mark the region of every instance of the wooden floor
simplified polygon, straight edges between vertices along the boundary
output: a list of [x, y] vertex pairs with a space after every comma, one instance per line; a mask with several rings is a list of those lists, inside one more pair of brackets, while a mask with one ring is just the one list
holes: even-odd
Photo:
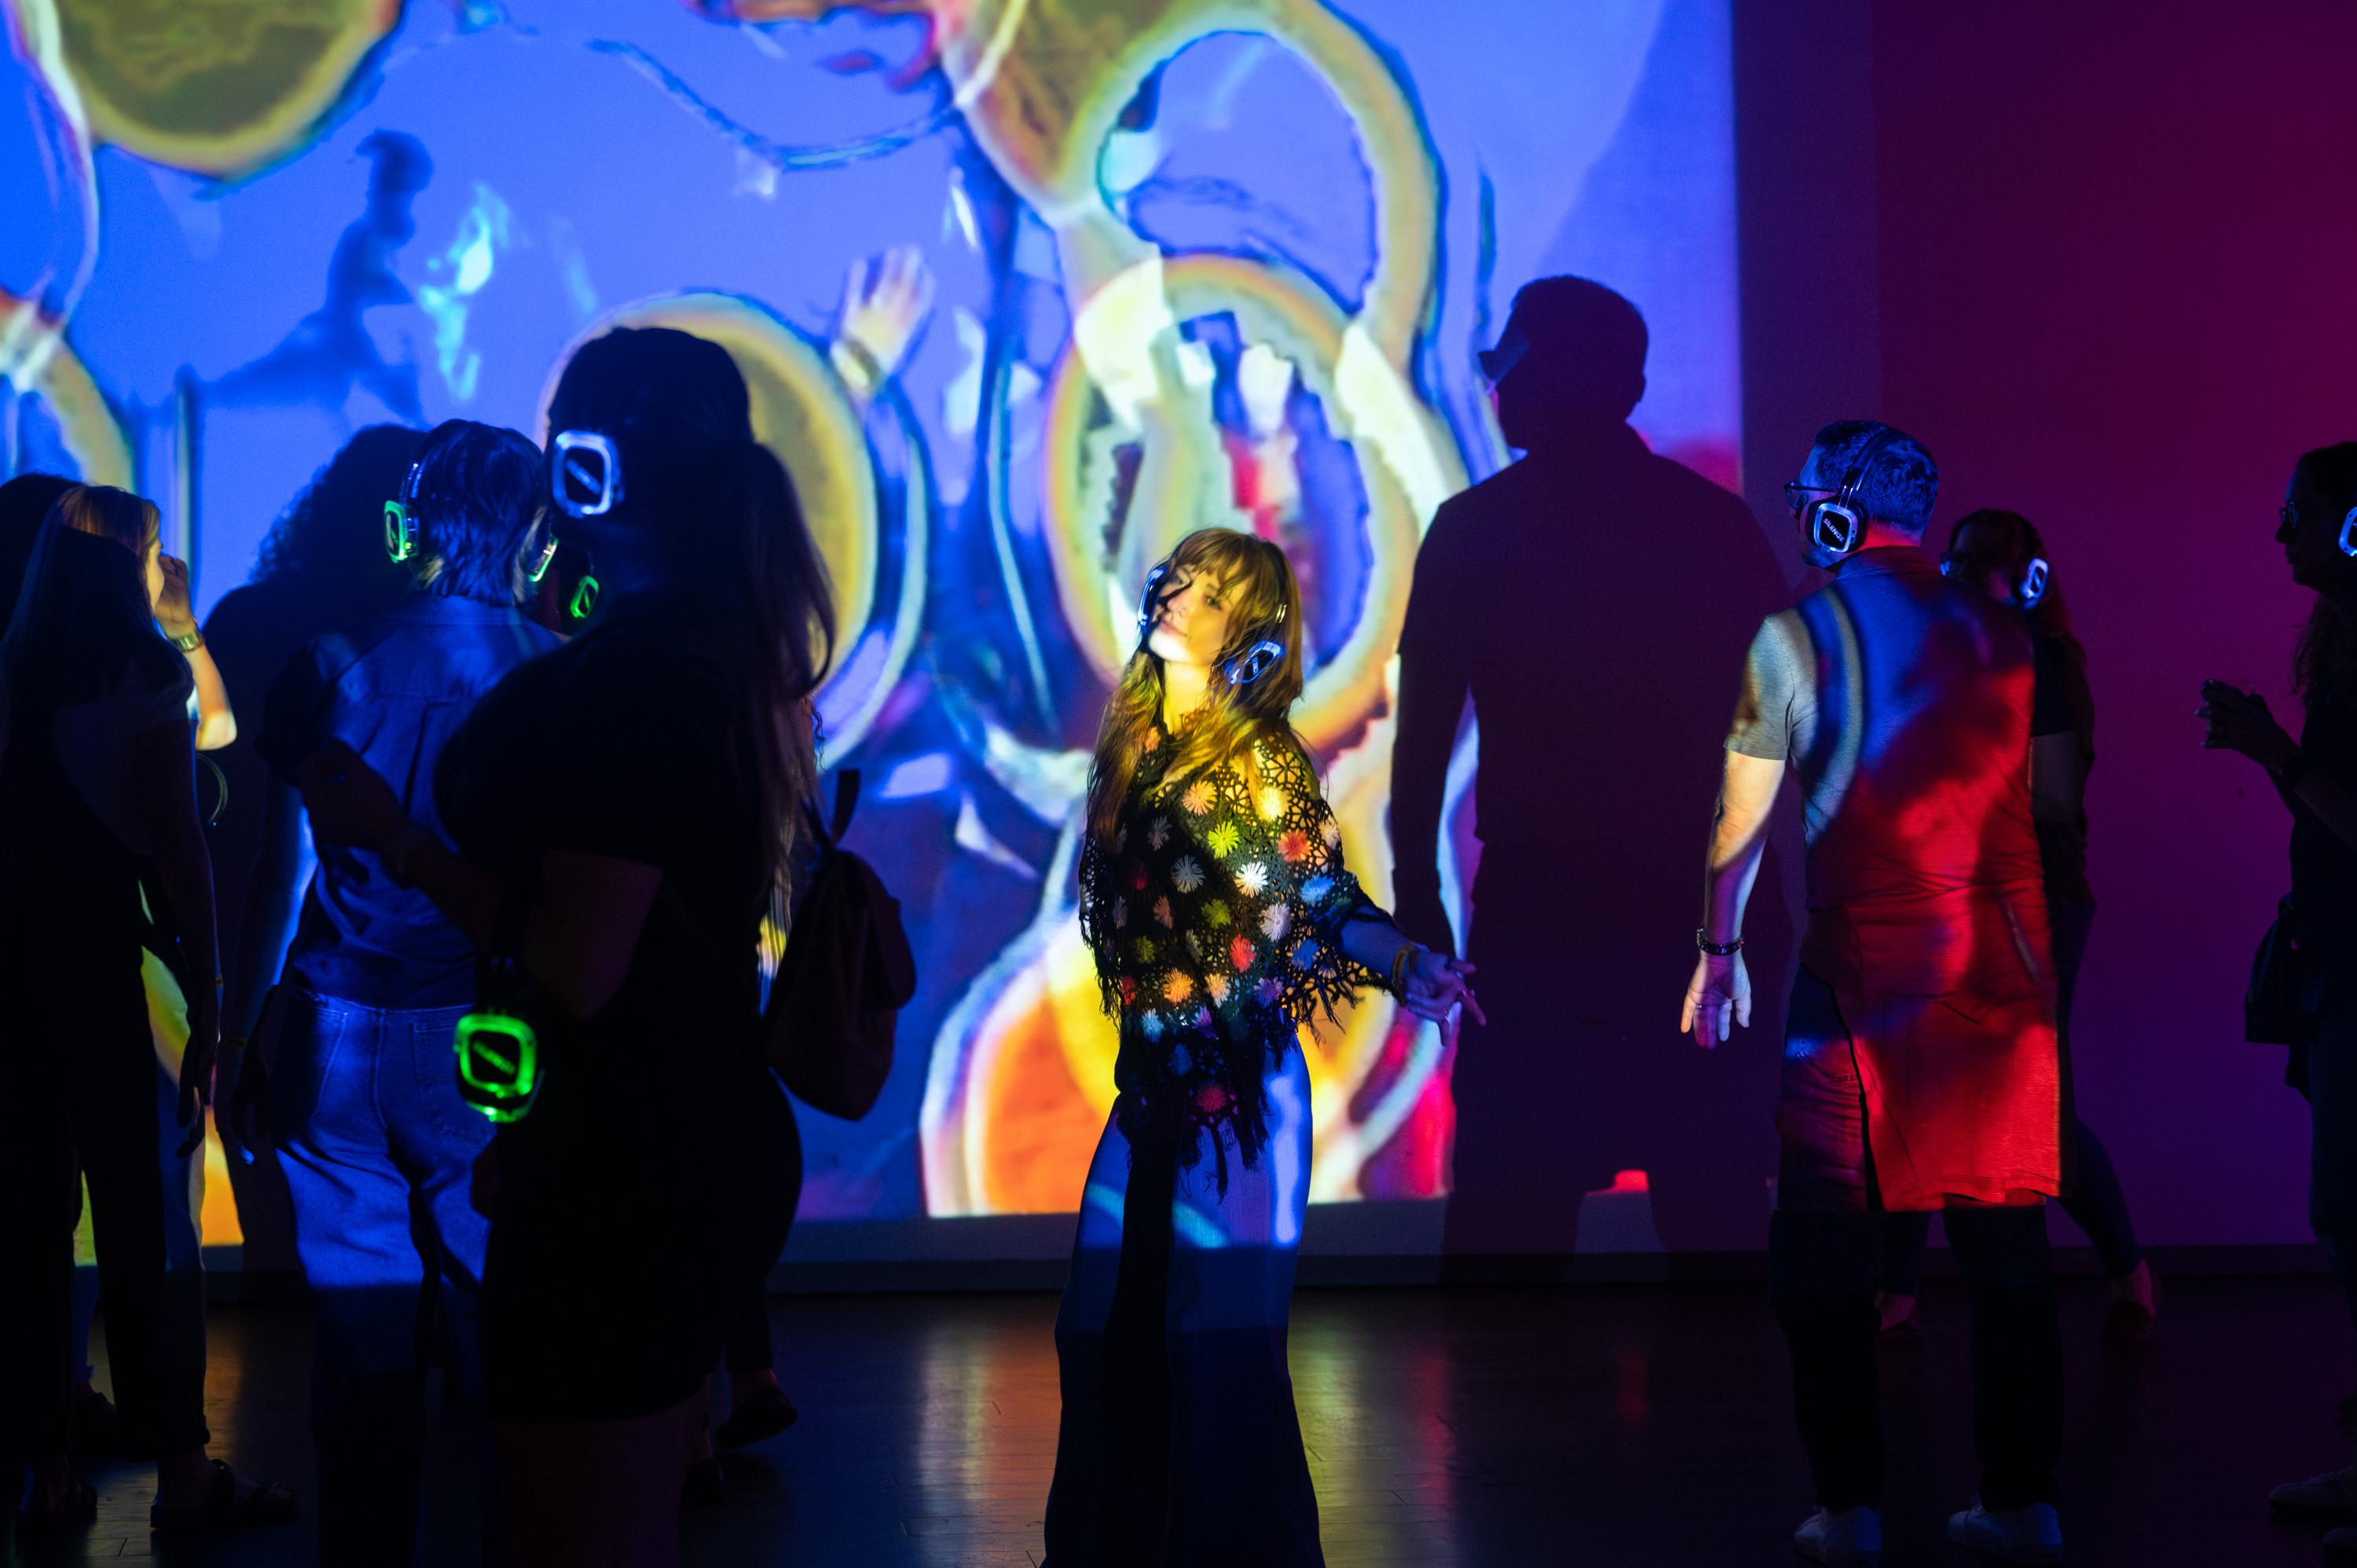
[[[1291, 1359], [1334, 1565], [1783, 1564], [1809, 1488], [1789, 1418], [1782, 1352], [1759, 1286], [1591, 1286], [1554, 1289], [1303, 1292], [1297, 1299]], [[725, 1506], [687, 1517], [687, 1563], [861, 1567], [1035, 1563], [1058, 1415], [1049, 1296], [817, 1297], [773, 1302], [784, 1375], [805, 1414], [801, 1424], [740, 1459]], [[2098, 1348], [2099, 1286], [2065, 1287], [2072, 1385], [2064, 1525], [2076, 1564], [2319, 1564], [2318, 1530], [2270, 1520], [2262, 1499], [2271, 1483], [2334, 1466], [2349, 1455], [2331, 1404], [2352, 1387], [2351, 1327], [2328, 1281], [2276, 1279], [2168, 1281], [2164, 1338], [2128, 1354]], [[1925, 1340], [1885, 1350], [1891, 1466], [1886, 1516], [1891, 1564], [1984, 1563], [1945, 1546], [1941, 1522], [1973, 1489], [1962, 1298], [1953, 1284], [1933, 1285]], [[217, 1450], [244, 1469], [307, 1487], [307, 1327], [299, 1307], [222, 1307], [213, 1318], [210, 1390]], [[146, 1474], [124, 1466], [99, 1473], [106, 1513], [96, 1530], [18, 1547], [17, 1563], [47, 1564], [148, 1555]], [[466, 1456], [447, 1422], [437, 1434], [424, 1563], [457, 1568], [475, 1563]], [[307, 1524], [167, 1553], [188, 1563], [288, 1566], [314, 1560]]]

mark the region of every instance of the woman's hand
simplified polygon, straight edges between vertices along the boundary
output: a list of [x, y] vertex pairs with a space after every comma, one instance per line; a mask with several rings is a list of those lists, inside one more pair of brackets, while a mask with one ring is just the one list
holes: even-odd
[[2206, 722], [2203, 747], [2234, 750], [2251, 757], [2271, 770], [2280, 769], [2298, 751], [2297, 742], [2276, 722], [2263, 695], [2244, 693], [2224, 682], [2206, 682], [2201, 688], [2204, 703], [2196, 714]]
[[188, 569], [184, 561], [167, 555], [159, 555], [160, 586], [153, 609], [156, 618], [167, 637], [185, 638], [199, 630], [191, 606]]
[[378, 852], [411, 821], [391, 787], [343, 742], [332, 742], [307, 760], [298, 770], [298, 782], [316, 841], [345, 844]]
[[217, 992], [210, 985], [200, 985], [188, 1000], [188, 1039], [179, 1065], [178, 1124], [187, 1132], [177, 1154], [184, 1158], [194, 1153], [203, 1139], [207, 1123], [199, 1108], [210, 1109], [214, 1101], [214, 1080], [219, 1045], [219, 1004]]
[[249, 1165], [253, 1162], [254, 1151], [268, 1133], [267, 1112], [270, 1081], [259, 1050], [248, 1040], [237, 1054], [238, 1073], [221, 1122], [225, 1143]]
[[1469, 983], [1476, 967], [1428, 947], [1419, 947], [1411, 960], [1403, 977], [1402, 1004], [1416, 1016], [1439, 1023], [1447, 1024], [1460, 1004], [1476, 1023], [1486, 1025], [1486, 1018]]

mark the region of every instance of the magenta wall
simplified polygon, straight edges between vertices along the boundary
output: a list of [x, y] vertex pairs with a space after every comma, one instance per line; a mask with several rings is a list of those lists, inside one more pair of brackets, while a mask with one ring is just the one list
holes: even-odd
[[[2042, 528], [2091, 653], [2102, 753], [2091, 788], [2093, 875], [2103, 905], [2077, 1007], [2077, 1079], [2083, 1113], [2112, 1148], [2147, 1241], [2176, 1245], [2304, 1242], [2305, 1104], [2280, 1084], [2283, 1051], [2242, 1043], [2239, 1003], [2250, 952], [2286, 883], [2286, 817], [2255, 767], [2198, 749], [2197, 684], [2209, 675], [2258, 677], [2281, 713], [2290, 639], [2309, 601], [2290, 585], [2270, 535], [2289, 462], [2300, 449], [2357, 435], [2357, 8], [2333, 0], [1954, 5], [1910, 0], [1872, 7], [1869, 203], [1880, 413], [1926, 440], [1946, 476], [1936, 531], [1981, 504], [2021, 510]], [[1754, 446], [1749, 488], [1757, 494], [1794, 460]], [[1750, 403], [1777, 404], [1776, 364], [1748, 361]], [[1754, 86], [1745, 134], [1772, 134]], [[1813, 406], [1781, 415], [1800, 424], [1854, 409]], [[1786, 77], [1795, 93], [1824, 84]]]

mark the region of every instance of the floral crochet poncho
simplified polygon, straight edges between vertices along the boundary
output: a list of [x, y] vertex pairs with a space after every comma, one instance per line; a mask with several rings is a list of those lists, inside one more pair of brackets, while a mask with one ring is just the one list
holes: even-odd
[[1253, 1168], [1266, 1135], [1263, 1076], [1297, 1045], [1297, 1029], [1377, 978], [1344, 953], [1340, 931], [1353, 918], [1383, 918], [1343, 865], [1340, 832], [1306, 757], [1287, 739], [1257, 742], [1248, 766], [1233, 761], [1168, 777], [1179, 745], [1159, 729], [1151, 730], [1112, 847], [1090, 840], [1080, 865], [1081, 924], [1095, 957], [1107, 1012], [1120, 1021], [1115, 1119], [1133, 1144], [1150, 1137], [1172, 1140], [1181, 1166], [1193, 1166], [1208, 1144], [1224, 1191], [1227, 1174], [1224, 1139], [1202, 1132], [1232, 1133], [1245, 1168]]

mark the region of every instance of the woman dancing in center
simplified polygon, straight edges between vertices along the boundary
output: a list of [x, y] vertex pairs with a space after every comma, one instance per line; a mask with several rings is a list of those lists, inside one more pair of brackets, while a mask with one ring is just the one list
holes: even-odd
[[1249, 534], [1211, 529], [1189, 534], [1147, 578], [1135, 652], [1104, 715], [1091, 780], [1081, 877], [1081, 918], [1119, 1036], [1114, 1107], [1092, 1164], [1057, 1331], [1064, 1409], [1045, 1533], [1050, 1568], [1320, 1565], [1317, 1511], [1286, 1361], [1286, 1321], [1309, 1180], [1312, 1122], [1300, 1033], [1366, 985], [1385, 984], [1417, 1016], [1444, 1021], [1461, 1004], [1479, 1022], [1467, 965], [1408, 940], [1343, 866], [1340, 831], [1287, 715], [1304, 685], [1300, 593], [1283, 553]]

